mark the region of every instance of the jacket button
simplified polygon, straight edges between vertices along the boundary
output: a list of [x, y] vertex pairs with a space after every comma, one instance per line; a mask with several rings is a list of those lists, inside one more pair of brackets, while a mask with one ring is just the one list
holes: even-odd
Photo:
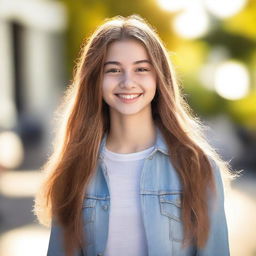
[[153, 158], [153, 156], [150, 156], [149, 159], [152, 160]]
[[104, 210], [107, 210], [108, 208], [107, 204], [106, 206], [105, 204], [103, 207]]

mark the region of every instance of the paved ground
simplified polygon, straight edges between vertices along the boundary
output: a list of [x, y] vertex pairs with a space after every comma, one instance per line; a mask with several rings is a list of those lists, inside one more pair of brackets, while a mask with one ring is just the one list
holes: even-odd
[[[41, 178], [40, 174], [36, 171], [10, 171], [2, 174], [0, 181], [0, 256], [45, 256], [46, 254], [49, 236], [49, 230], [39, 225], [36, 220], [32, 212], [33, 201], [33, 197]], [[231, 189], [226, 198], [226, 211], [229, 228], [229, 233], [231, 252], [231, 256], [256, 256], [256, 170], [254, 173], [244, 172], [244, 175], [232, 184]]]

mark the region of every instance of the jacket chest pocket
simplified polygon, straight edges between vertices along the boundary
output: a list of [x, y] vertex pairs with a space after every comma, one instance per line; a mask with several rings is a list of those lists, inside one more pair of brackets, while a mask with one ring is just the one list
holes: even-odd
[[85, 198], [83, 203], [82, 214], [83, 214], [84, 230], [86, 242], [89, 244], [92, 242], [94, 226], [95, 216], [95, 208], [97, 200], [96, 199], [86, 198]]
[[174, 241], [181, 242], [183, 239], [183, 225], [181, 219], [181, 193], [173, 193], [171, 194], [159, 195], [160, 210], [161, 214], [167, 217], [168, 217], [169, 223], [168, 221], [169, 227], [169, 238]]
[[83, 209], [83, 216], [84, 224], [86, 224], [94, 221], [95, 219], [95, 211], [96, 199], [86, 198], [85, 200], [84, 198]]

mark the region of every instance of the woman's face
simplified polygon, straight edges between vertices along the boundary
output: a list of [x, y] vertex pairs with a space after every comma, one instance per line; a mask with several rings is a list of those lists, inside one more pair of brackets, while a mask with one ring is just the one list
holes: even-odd
[[104, 73], [102, 85], [103, 94], [103, 98], [110, 108], [110, 113], [118, 113], [124, 115], [134, 115], [142, 112], [143, 111], [151, 111], [151, 102], [155, 95], [156, 89], [156, 73], [154, 68], [151, 63], [147, 52], [142, 44], [135, 40], [130, 39], [128, 40], [114, 42], [109, 45], [106, 58], [104, 65]]

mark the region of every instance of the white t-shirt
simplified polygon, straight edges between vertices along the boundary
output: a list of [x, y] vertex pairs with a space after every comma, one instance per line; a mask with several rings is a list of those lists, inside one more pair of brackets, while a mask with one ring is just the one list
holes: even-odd
[[108, 238], [106, 248], [104, 255], [107, 256], [147, 256], [147, 244], [141, 211], [140, 196], [139, 194], [140, 190], [140, 177], [144, 161], [144, 159], [153, 151], [154, 147], [153, 146], [145, 150], [139, 152], [127, 154], [122, 154], [111, 152], [105, 147], [103, 151], [105, 164], [107, 168], [107, 173], [109, 177], [110, 201], [109, 226]]

